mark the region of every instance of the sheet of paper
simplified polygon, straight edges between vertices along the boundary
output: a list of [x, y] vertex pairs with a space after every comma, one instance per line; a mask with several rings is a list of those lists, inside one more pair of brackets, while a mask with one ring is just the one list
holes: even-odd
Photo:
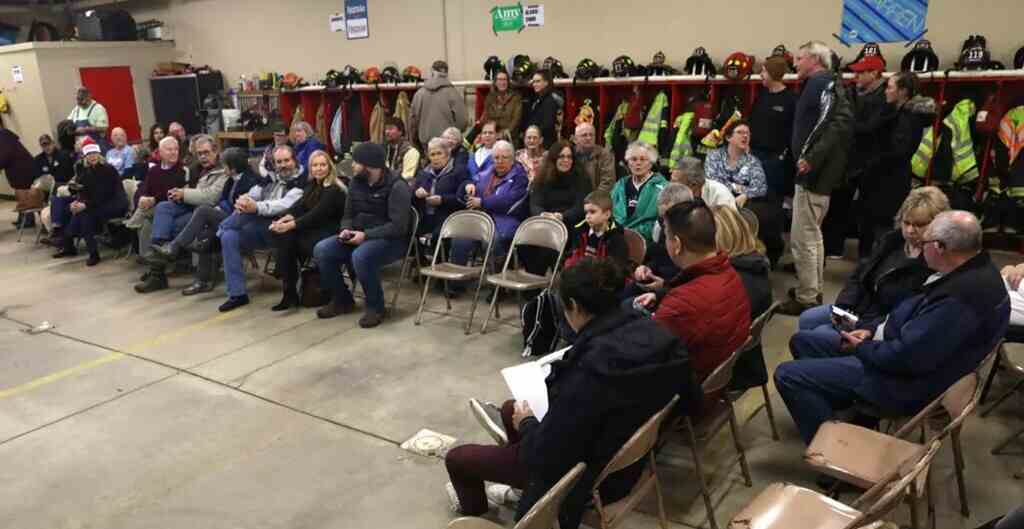
[[548, 400], [547, 387], [545, 381], [551, 370], [551, 363], [562, 358], [571, 346], [551, 353], [533, 361], [502, 369], [501, 373], [515, 400], [524, 400], [528, 402], [538, 420], [542, 420], [548, 409]]
[[515, 400], [522, 400], [528, 402], [538, 420], [542, 421], [548, 410], [548, 395], [544, 372], [540, 365], [535, 362], [530, 362], [500, 370], [500, 371]]

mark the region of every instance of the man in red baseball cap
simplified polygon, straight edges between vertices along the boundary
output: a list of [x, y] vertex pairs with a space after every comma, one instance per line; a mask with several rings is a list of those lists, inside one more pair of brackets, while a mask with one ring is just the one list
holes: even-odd
[[[854, 74], [855, 89], [852, 93], [855, 113], [854, 128], [854, 144], [848, 159], [846, 184], [833, 191], [830, 206], [822, 227], [826, 256], [831, 259], [840, 259], [844, 255], [846, 235], [857, 232], [856, 227], [864, 213], [853, 209], [853, 197], [861, 178], [869, 177], [865, 161], [874, 158], [879, 150], [878, 137], [881, 116], [886, 107], [885, 84], [882, 74], [886, 67], [884, 59], [876, 54], [864, 56], [848, 67]], [[860, 253], [860, 259], [868, 254]], [[859, 248], [863, 252], [869, 249]]]

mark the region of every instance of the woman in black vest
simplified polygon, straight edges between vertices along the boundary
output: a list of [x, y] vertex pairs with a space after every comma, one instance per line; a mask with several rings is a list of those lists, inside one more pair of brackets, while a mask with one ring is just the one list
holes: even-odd
[[328, 154], [321, 150], [316, 150], [309, 157], [309, 178], [302, 197], [286, 214], [272, 223], [268, 229], [275, 235], [273, 239], [277, 250], [276, 254], [277, 272], [283, 275], [283, 296], [281, 302], [272, 307], [271, 311], [283, 311], [299, 304], [298, 285], [300, 261], [312, 256], [314, 247], [320, 240], [337, 233], [344, 212], [347, 189], [337, 177], [335, 167]]

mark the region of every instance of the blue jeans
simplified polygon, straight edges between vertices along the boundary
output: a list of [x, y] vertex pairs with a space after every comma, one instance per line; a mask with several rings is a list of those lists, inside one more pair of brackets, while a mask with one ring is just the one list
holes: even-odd
[[155, 206], [151, 240], [155, 242], [165, 242], [173, 240], [174, 236], [182, 230], [191, 218], [194, 208], [185, 204], [168, 200], [159, 203]]
[[872, 402], [856, 392], [856, 388], [861, 385], [865, 372], [862, 362], [854, 356], [836, 358], [807, 359], [784, 362], [775, 370], [774, 379], [777, 390], [784, 401], [805, 443], [809, 445], [821, 424], [834, 418], [836, 412], [852, 407], [858, 401], [864, 401], [876, 405], [881, 404]]
[[322, 288], [331, 293], [332, 301], [337, 305], [350, 305], [354, 303], [351, 292], [341, 276], [341, 265], [352, 266], [358, 280], [362, 285], [367, 308], [381, 314], [385, 309], [384, 295], [381, 285], [379, 274], [381, 268], [403, 257], [407, 243], [398, 239], [375, 239], [367, 240], [357, 246], [341, 242], [335, 234], [318, 242], [314, 249], [314, 257], [318, 264]]
[[54, 192], [51, 197], [50, 205], [51, 209], [51, 222], [54, 227], [68, 227], [71, 221], [72, 215], [70, 210], [70, 206], [74, 199], [73, 197], [60, 197]]
[[831, 315], [832, 305], [825, 304], [804, 311], [799, 317], [798, 332], [791, 337], [790, 344], [790, 350], [794, 359], [820, 358], [829, 358], [843, 355], [840, 349], [841, 337], [838, 331], [832, 326]]
[[270, 243], [270, 233], [268, 229], [272, 219], [252, 214], [240, 214], [236, 212], [231, 215], [221, 223], [218, 233], [221, 242], [223, 262], [228, 293], [229, 297], [239, 297], [247, 294], [246, 284], [242, 258], [242, 252], [268, 247]]

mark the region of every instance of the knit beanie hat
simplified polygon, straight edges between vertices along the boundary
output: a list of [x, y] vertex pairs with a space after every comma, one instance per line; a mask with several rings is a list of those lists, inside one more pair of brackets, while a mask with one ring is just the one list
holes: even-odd
[[780, 81], [782, 80], [784, 75], [790, 70], [787, 62], [783, 56], [773, 56], [765, 59], [762, 64], [765, 70], [766, 70], [773, 80]]
[[91, 153], [101, 153], [101, 149], [99, 145], [90, 137], [86, 137], [82, 142], [81, 150], [83, 155], [87, 155]]
[[362, 142], [353, 149], [353, 160], [358, 163], [369, 168], [385, 169], [386, 165], [386, 153], [383, 147], [378, 144], [371, 142]]

